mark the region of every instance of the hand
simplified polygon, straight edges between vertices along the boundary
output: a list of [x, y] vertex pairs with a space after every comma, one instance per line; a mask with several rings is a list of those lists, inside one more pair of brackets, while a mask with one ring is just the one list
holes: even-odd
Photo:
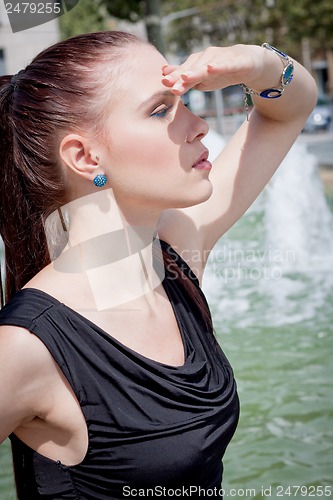
[[192, 88], [204, 91], [210, 91], [224, 88], [234, 84], [244, 83], [252, 88], [263, 89], [277, 84], [281, 75], [283, 67], [277, 55], [269, 51], [258, 46], [250, 45], [239, 45], [241, 44], [229, 47], [210, 47], [203, 51], [190, 55], [184, 63], [178, 66], [167, 65], [162, 68], [163, 77], [162, 82], [166, 87], [171, 87], [173, 93], [180, 96]]

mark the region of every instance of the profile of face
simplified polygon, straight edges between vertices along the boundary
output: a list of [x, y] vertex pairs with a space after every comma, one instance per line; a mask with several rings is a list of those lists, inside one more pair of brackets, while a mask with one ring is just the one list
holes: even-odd
[[209, 170], [201, 170], [193, 167], [205, 150], [201, 141], [208, 131], [208, 126], [205, 121], [191, 113], [184, 105], [180, 97], [173, 94], [162, 82], [162, 67], [167, 63], [163, 56], [151, 45], [141, 43], [130, 46], [121, 67], [121, 72], [116, 82], [117, 91], [116, 98], [112, 98], [103, 130], [104, 143], [100, 163], [104, 169], [118, 202], [139, 208], [164, 210], [172, 207], [176, 208], [192, 206], [208, 199], [213, 191], [209, 178]]

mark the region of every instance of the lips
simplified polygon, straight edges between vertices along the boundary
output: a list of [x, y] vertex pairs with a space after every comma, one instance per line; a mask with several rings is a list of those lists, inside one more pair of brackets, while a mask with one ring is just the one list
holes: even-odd
[[205, 150], [200, 156], [196, 162], [192, 167], [192, 168], [200, 170], [210, 170], [212, 167], [211, 163], [212, 162], [208, 161], [208, 156], [209, 154], [208, 150]]

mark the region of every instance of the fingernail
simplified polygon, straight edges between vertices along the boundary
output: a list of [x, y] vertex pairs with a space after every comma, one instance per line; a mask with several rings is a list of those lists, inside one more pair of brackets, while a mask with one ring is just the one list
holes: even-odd
[[189, 77], [190, 77], [195, 73], [192, 71], [187, 71], [183, 73], [182, 72], [181, 77], [186, 77], [184, 78]]
[[166, 76], [165, 77], [164, 75], [163, 80], [171, 81], [172, 79], [172, 77], [168, 75]]
[[182, 83], [180, 82], [178, 82], [174, 84], [172, 88], [174, 90], [180, 90], [182, 86]]

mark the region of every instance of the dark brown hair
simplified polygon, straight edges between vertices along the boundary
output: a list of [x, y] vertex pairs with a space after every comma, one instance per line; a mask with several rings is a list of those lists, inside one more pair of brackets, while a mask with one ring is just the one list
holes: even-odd
[[11, 83], [11, 76], [0, 77], [0, 160], [1, 172], [0, 195], [0, 232], [5, 246], [5, 301], [7, 301], [50, 261], [44, 233], [43, 221], [47, 216], [66, 202], [67, 189], [63, 173], [59, 165], [58, 150], [62, 134], [69, 130], [79, 130], [81, 125], [97, 133], [102, 124], [105, 107], [105, 93], [102, 89], [116, 72], [124, 47], [140, 41], [135, 35], [119, 32], [102, 32], [81, 35], [56, 44], [41, 53], [18, 75], [15, 83]]
[[[69, 131], [89, 130], [99, 134], [103, 126], [106, 99], [111, 98], [106, 92], [108, 83], [117, 77], [122, 60], [125, 56], [124, 49], [131, 44], [146, 43], [133, 35], [120, 32], [100, 32], [81, 35], [58, 43], [43, 51], [22, 71], [13, 80], [11, 76], [0, 77], [0, 165], [1, 171], [0, 194], [0, 233], [4, 243], [5, 255], [5, 292], [3, 297], [3, 283], [1, 283], [1, 303], [6, 302], [34, 276], [50, 262], [44, 227], [44, 220], [68, 201], [68, 188], [64, 172], [59, 163], [58, 150], [61, 139]], [[199, 307], [205, 325], [211, 326], [210, 314], [204, 299], [192, 280], [188, 279], [176, 265], [173, 256], [164, 251], [165, 264], [178, 275], [181, 285]], [[31, 498], [32, 483], [28, 485], [20, 479], [24, 454], [17, 450], [14, 454], [18, 495], [20, 499]]]

